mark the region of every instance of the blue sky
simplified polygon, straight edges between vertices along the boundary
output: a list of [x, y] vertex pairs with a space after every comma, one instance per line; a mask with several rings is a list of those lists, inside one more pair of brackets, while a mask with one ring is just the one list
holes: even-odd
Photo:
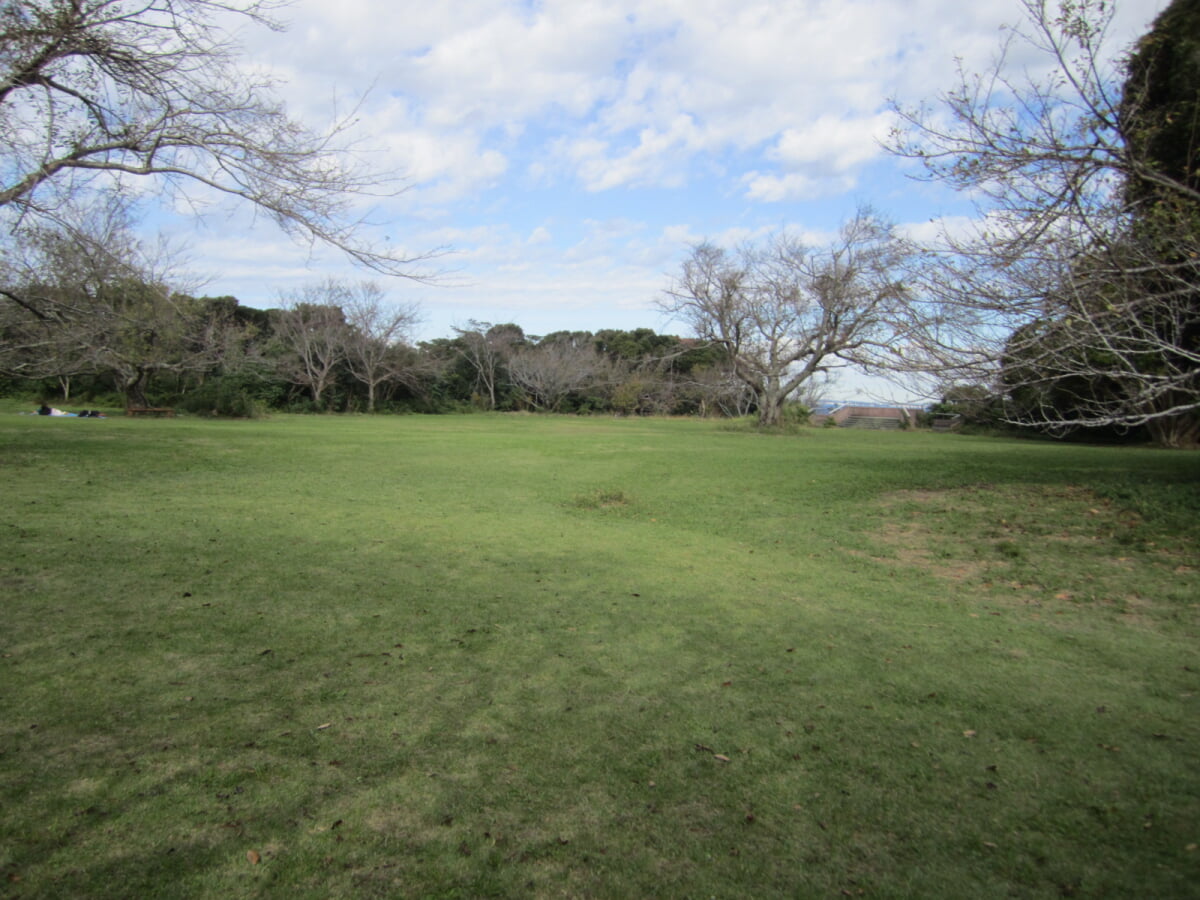
[[[434, 264], [447, 272], [437, 287], [401, 281], [384, 284], [396, 300], [419, 303], [425, 319], [416, 338], [446, 336], [469, 319], [518, 323], [529, 333], [645, 327], [680, 333], [653, 305], [692, 243], [705, 239], [732, 244], [786, 227], [819, 242], [863, 202], [905, 227], [922, 227], [935, 217], [970, 214], [966, 199], [906, 177], [906, 167], [878, 147], [889, 126], [888, 98], [915, 105], [952, 86], [956, 57], [971, 69], [985, 68], [1000, 47], [1003, 26], [1023, 20], [1019, 0], [451, 0], [383, 4], [375, 0], [300, 0], [283, 9], [287, 32], [247, 29], [241, 36], [248, 64], [272, 74], [293, 115], [316, 126], [358, 102], [358, 134], [367, 164], [405, 173], [407, 192], [370, 210], [375, 234], [417, 253], [444, 246], [452, 250]], [[232, 294], [248, 305], [269, 306], [303, 282], [328, 276], [364, 278], [333, 253], [296, 246], [244, 210], [176, 223], [209, 294]], [[1167, 0], [1121, 0], [1111, 34], [1114, 53], [1141, 34]], [[1015, 64], [1041, 65], [1017, 50]]]

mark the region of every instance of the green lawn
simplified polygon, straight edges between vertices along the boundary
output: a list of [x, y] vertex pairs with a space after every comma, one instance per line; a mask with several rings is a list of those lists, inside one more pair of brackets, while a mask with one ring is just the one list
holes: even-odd
[[0, 897], [1059, 897], [1200, 897], [1200, 552], [1200, 455], [928, 434], [818, 430], [768, 437], [707, 422], [533, 417], [277, 417], [266, 421], [65, 420], [16, 415], [10, 402], [0, 417]]

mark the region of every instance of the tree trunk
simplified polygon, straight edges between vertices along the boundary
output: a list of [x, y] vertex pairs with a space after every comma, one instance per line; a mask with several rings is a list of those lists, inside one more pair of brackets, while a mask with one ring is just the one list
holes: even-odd
[[1170, 449], [1200, 449], [1200, 416], [1190, 412], [1174, 416], [1164, 416], [1150, 420], [1147, 424], [1147, 428], [1156, 445]]
[[782, 398], [774, 394], [768, 393], [759, 394], [758, 403], [759, 407], [758, 414], [758, 424], [762, 427], [775, 427], [780, 425], [782, 421]]
[[128, 374], [121, 379], [121, 390], [124, 395], [127, 408], [145, 407], [149, 405], [146, 394], [146, 371], [138, 369]]

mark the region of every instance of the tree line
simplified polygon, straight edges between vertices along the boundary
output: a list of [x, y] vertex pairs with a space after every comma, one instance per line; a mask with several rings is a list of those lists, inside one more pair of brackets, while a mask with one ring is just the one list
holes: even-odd
[[642, 329], [526, 335], [520, 325], [470, 321], [448, 337], [417, 342], [412, 335], [421, 318], [417, 305], [391, 302], [377, 281], [323, 279], [281, 296], [279, 307], [264, 310], [242, 305], [235, 297], [193, 296], [175, 289], [171, 280], [157, 277], [163, 264], [136, 241], [126, 220], [111, 215], [77, 230], [72, 240], [62, 240], [58, 229], [28, 231], [19, 259], [25, 271], [6, 315], [0, 316], [0, 368], [7, 393], [88, 404], [100, 398], [131, 407], [170, 405], [204, 415], [254, 416], [270, 410], [448, 412], [474, 410], [639, 414], [746, 414], [754, 409], [754, 396], [733, 376], [731, 358], [718, 345]]

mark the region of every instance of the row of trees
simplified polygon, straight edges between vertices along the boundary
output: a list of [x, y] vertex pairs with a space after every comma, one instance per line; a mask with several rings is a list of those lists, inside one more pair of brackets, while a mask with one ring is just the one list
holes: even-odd
[[139, 244], [123, 203], [113, 203], [100, 213], [69, 220], [70, 230], [30, 227], [15, 242], [7, 265], [9, 306], [0, 308], [0, 368], [30, 383], [52, 378], [65, 393], [81, 380], [116, 391], [132, 406], [171, 401], [235, 412], [248, 409], [252, 402], [375, 411], [380, 401], [436, 410], [466, 404], [485, 409], [743, 414], [756, 411], [762, 425], [779, 425], [785, 403], [814, 388], [839, 364], [875, 364], [912, 315], [910, 295], [898, 279], [908, 251], [892, 227], [865, 208], [843, 228], [836, 243], [813, 249], [781, 233], [764, 246], [745, 245], [732, 253], [707, 243], [696, 247], [660, 303], [664, 312], [686, 322], [697, 337], [689, 341], [648, 331], [562, 332], [530, 339], [519, 326], [471, 322], [450, 337], [414, 346], [411, 335], [420, 315], [415, 306], [390, 303], [378, 282], [323, 280], [282, 296], [278, 310], [243, 309], [234, 298], [195, 298], [171, 274], [176, 258], [166, 248]]
[[391, 302], [378, 282], [324, 279], [281, 296], [278, 308], [262, 310], [241, 306], [235, 297], [196, 297], [179, 273], [180, 258], [168, 247], [140, 243], [123, 201], [89, 207], [85, 216], [69, 217], [60, 209], [58, 227], [29, 226], [10, 242], [3, 264], [5, 305], [0, 305], [0, 372], [22, 393], [84, 398], [116, 393], [127, 406], [173, 404], [198, 411], [242, 415], [267, 407], [314, 410], [398, 408], [437, 411], [458, 409], [742, 414], [754, 408], [755, 396], [733, 374], [732, 357], [719, 345], [640, 330], [560, 333], [530, 338], [518, 325], [469, 322], [450, 337], [417, 344], [412, 336], [421, 314], [416, 305]]
[[409, 338], [419, 313], [415, 307], [390, 304], [377, 282], [317, 281], [283, 298], [280, 308], [264, 310], [243, 307], [233, 297], [195, 298], [141, 282], [108, 283], [102, 296], [89, 298], [89, 314], [96, 326], [80, 331], [51, 328], [54, 346], [39, 342], [28, 332], [20, 354], [16, 328], [5, 329], [10, 386], [26, 394], [90, 397], [115, 393], [128, 405], [173, 404], [201, 413], [248, 415], [269, 407], [305, 411], [396, 410], [435, 412], [477, 410], [743, 415], [755, 410], [755, 396], [735, 377], [730, 359], [718, 346], [650, 331], [559, 332], [542, 337], [527, 336], [519, 325], [471, 321], [451, 337], [415, 344]]
[[387, 304], [378, 285], [323, 282], [281, 300], [281, 309], [258, 314], [227, 300], [201, 299], [171, 276], [170, 255], [136, 241], [130, 221], [130, 186], [143, 177], [183, 196], [194, 186], [248, 202], [295, 236], [336, 246], [362, 265], [389, 276], [422, 277], [411, 257], [367, 244], [350, 212], [357, 197], [395, 182], [354, 169], [344, 121], [316, 134], [290, 120], [265, 83], [245, 73], [221, 23], [238, 16], [269, 25], [269, 4], [247, 0], [162, 0], [134, 7], [115, 0], [14, 0], [0, 5], [0, 226], [0, 372], [23, 379], [105, 378], [133, 404], [169, 383], [180, 396], [251, 382], [277, 402], [303, 394], [314, 407], [376, 406], [400, 398], [438, 408], [469, 398], [483, 408], [756, 411], [763, 424], [777, 424], [785, 401], [845, 363], [936, 380], [987, 398], [1001, 419], [1061, 431], [1077, 427], [1148, 428], [1164, 446], [1195, 446], [1200, 440], [1200, 9], [1194, 0], [1174, 0], [1128, 56], [1107, 51], [1112, 0], [1023, 0], [1026, 25], [1011, 31], [991, 71], [969, 73], [931, 105], [901, 107], [888, 149], [978, 202], [974, 222], [923, 244], [904, 238], [881, 216], [862, 208], [827, 246], [806, 246], [781, 233], [765, 243], [733, 249], [698, 244], [659, 300], [663, 310], [691, 327], [695, 343], [649, 334], [653, 348], [626, 355], [590, 333], [528, 339], [517, 326], [470, 325], [449, 338], [413, 348], [408, 340], [417, 310]]
[[518, 325], [472, 322], [456, 331], [455, 337], [423, 344], [420, 349], [441, 364], [441, 386], [452, 398], [468, 394], [472, 405], [488, 409], [523, 409], [546, 412], [612, 412], [625, 415], [672, 414], [744, 415], [753, 409], [753, 398], [733, 375], [729, 358], [717, 347], [647, 329], [558, 332], [540, 337], [527, 337]]

